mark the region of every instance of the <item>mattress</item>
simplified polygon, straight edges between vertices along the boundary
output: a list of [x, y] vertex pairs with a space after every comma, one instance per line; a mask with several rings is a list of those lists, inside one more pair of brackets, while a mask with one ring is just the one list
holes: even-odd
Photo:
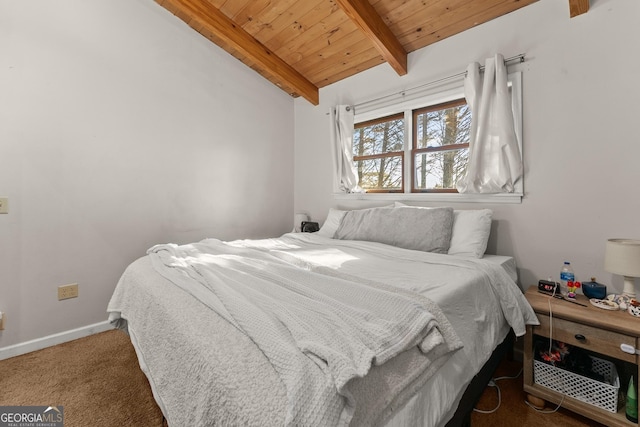
[[[389, 284], [424, 295], [438, 304], [465, 346], [453, 354], [413, 395], [404, 405], [378, 424], [390, 426], [443, 426], [452, 416], [467, 385], [488, 359], [496, 346], [502, 341], [512, 327], [517, 335], [524, 334], [524, 324], [537, 324], [537, 319], [513, 279], [515, 272], [513, 258], [489, 256], [479, 260], [407, 250], [370, 242], [339, 241], [312, 234], [286, 234], [279, 239], [228, 241], [229, 246], [248, 247], [267, 252], [300, 268], [327, 268], [373, 281]], [[111, 320], [129, 331], [142, 368], [149, 379], [155, 398], [171, 425], [214, 425], [224, 411], [224, 416], [243, 412], [245, 402], [256, 400], [271, 408], [281, 408], [285, 393], [282, 387], [273, 387], [278, 381], [277, 374], [261, 354], [246, 354], [235, 349], [233, 343], [247, 339], [220, 317], [213, 315], [189, 295], [158, 274], [145, 256], [132, 264], [123, 274], [108, 308]], [[260, 419], [262, 425], [282, 425], [282, 415], [276, 410], [258, 414], [244, 414], [237, 420]], [[164, 348], [183, 348], [187, 355], [197, 355], [197, 369], [181, 366], [181, 354], [167, 355], [160, 351]], [[236, 377], [232, 384], [219, 384], [224, 371], [240, 360], [243, 374]], [[488, 278], [497, 275], [506, 279], [493, 284]], [[159, 369], [167, 363], [173, 361], [172, 369]], [[163, 321], [159, 321], [148, 313], [157, 313]], [[224, 403], [211, 408], [211, 401]]]
[[482, 259], [486, 261], [500, 265], [514, 282], [518, 283], [517, 267], [516, 260], [512, 257], [499, 255], [485, 254]]

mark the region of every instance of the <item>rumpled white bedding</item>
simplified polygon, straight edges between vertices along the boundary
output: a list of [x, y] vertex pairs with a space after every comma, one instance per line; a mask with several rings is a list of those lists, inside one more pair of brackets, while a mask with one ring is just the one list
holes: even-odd
[[[390, 283], [425, 295], [437, 302], [464, 344], [428, 381], [422, 377], [403, 383], [403, 399], [387, 403], [391, 409], [372, 424], [436, 426], [444, 424], [454, 412], [458, 401], [467, 384], [488, 358], [496, 344], [502, 340], [511, 325], [519, 336], [524, 332], [524, 324], [537, 324], [537, 319], [517, 286], [501, 267], [486, 261], [411, 251], [374, 243], [338, 241], [311, 234], [289, 234], [277, 239], [229, 242], [232, 246], [256, 248], [277, 256], [284, 261], [306, 269], [325, 268], [379, 282]], [[208, 308], [183, 291], [155, 274], [146, 257], [132, 264], [123, 275], [108, 308], [111, 321], [128, 320], [128, 328], [142, 367], [149, 379], [156, 398], [171, 425], [218, 425], [222, 419], [236, 424], [283, 425], [286, 394], [275, 370], [260, 351], [241, 351], [239, 341], [251, 347], [251, 342], [220, 316], [209, 314]], [[364, 399], [379, 394], [362, 381], [360, 392]], [[184, 348], [184, 353], [168, 354], [163, 348]], [[352, 425], [362, 425], [362, 416], [356, 411]], [[184, 363], [184, 354], [192, 355], [189, 365]], [[261, 409], [246, 403], [260, 401]], [[163, 369], [168, 359], [173, 369]], [[159, 322], [151, 312], [158, 314], [163, 320]], [[229, 381], [229, 369], [236, 375]]]
[[[365, 377], [372, 365], [382, 365], [400, 353], [417, 346], [426, 356], [414, 376], [429, 369], [432, 362], [460, 348], [462, 344], [437, 305], [421, 295], [323, 268], [302, 269], [274, 257], [269, 251], [257, 250], [246, 245], [229, 245], [215, 239], [208, 239], [201, 242], [180, 246], [173, 244], [156, 245], [147, 252], [157, 272], [214, 310], [251, 339], [265, 355], [278, 373], [287, 393], [287, 413], [284, 425], [307, 426], [348, 425], [355, 411], [356, 402], [352, 385], [354, 379]], [[365, 408], [368, 413], [376, 408]]]

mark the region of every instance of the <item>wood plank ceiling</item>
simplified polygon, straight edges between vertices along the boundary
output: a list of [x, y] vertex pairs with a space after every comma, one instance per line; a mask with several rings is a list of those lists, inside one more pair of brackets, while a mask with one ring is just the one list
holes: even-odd
[[[318, 89], [377, 65], [387, 62], [400, 75], [407, 74], [407, 53], [411, 52], [531, 4], [538, 0], [155, 0], [161, 5], [203, 35], [292, 96], [302, 96], [314, 105], [319, 103]], [[570, 16], [576, 16], [589, 10], [589, 0], [569, 0]]]

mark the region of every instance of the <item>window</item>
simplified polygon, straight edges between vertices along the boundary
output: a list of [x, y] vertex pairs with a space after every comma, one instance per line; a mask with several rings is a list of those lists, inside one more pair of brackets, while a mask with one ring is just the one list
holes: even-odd
[[413, 179], [412, 192], [456, 192], [456, 182], [465, 175], [468, 159], [469, 137], [471, 122], [471, 112], [464, 99], [454, 101], [412, 111], [414, 129], [413, 134], [412, 163]]
[[404, 117], [403, 113], [355, 124], [354, 128], [353, 149], [358, 178], [359, 186], [369, 192], [403, 192], [404, 152]]
[[[411, 192], [457, 192], [455, 185], [458, 179], [464, 175], [468, 159], [469, 133], [471, 122], [471, 112], [463, 98], [454, 101], [418, 109], [411, 111], [413, 124], [410, 165], [412, 173]], [[404, 192], [404, 180], [405, 135], [406, 131], [404, 112], [393, 115], [354, 124], [353, 159], [357, 169], [359, 186], [369, 192]]]
[[[522, 180], [516, 192], [507, 194], [475, 195], [457, 193], [456, 184], [465, 175], [469, 158], [469, 143], [472, 113], [465, 100], [462, 83], [454, 83], [442, 88], [426, 89], [419, 93], [402, 92], [393, 98], [368, 109], [366, 103], [356, 108], [353, 144], [353, 159], [360, 187], [368, 193], [373, 193], [370, 198], [443, 200], [450, 200], [504, 203], [520, 203], [522, 195]], [[522, 101], [521, 72], [509, 73], [508, 78], [517, 135], [520, 146], [522, 142]], [[345, 198], [369, 198], [362, 195], [346, 195]], [[379, 193], [393, 193], [386, 196]]]

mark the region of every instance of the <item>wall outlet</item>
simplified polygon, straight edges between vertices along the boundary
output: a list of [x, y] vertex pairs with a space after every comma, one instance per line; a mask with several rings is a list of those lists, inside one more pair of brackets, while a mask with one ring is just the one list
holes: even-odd
[[9, 204], [9, 202], [8, 198], [0, 198], [0, 214], [8, 214]]
[[6, 313], [2, 312], [0, 312], [0, 330], [4, 330], [5, 326], [6, 317]]
[[58, 300], [62, 300], [79, 297], [78, 296], [78, 284], [70, 284], [68, 285], [59, 286], [58, 288]]

